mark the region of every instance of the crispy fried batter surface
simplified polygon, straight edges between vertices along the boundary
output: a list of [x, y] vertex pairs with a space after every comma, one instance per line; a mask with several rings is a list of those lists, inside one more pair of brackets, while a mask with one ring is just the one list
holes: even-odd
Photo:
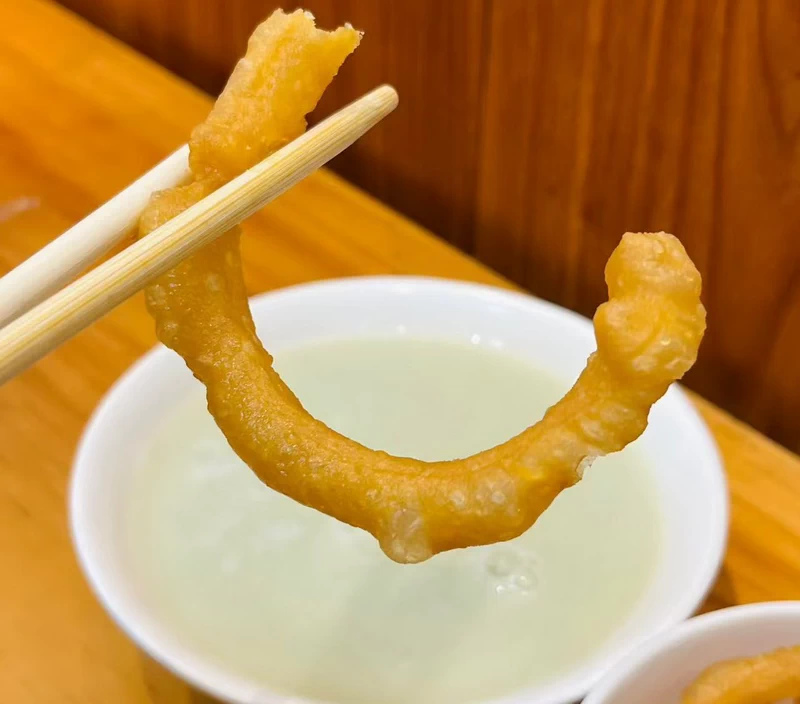
[[[610, 299], [595, 314], [598, 348], [573, 388], [535, 425], [504, 444], [462, 460], [429, 463], [376, 452], [338, 434], [309, 415], [272, 367], [272, 359], [256, 336], [243, 284], [237, 228], [173, 269], [148, 288], [146, 297], [161, 341], [182, 356], [193, 373], [207, 388], [208, 407], [233, 449], [268, 486], [296, 500], [373, 534], [391, 560], [408, 563], [422, 561], [441, 551], [511, 539], [528, 529], [561, 491], [577, 482], [592, 459], [621, 449], [644, 431], [650, 406], [693, 365], [705, 326], [705, 312], [700, 302], [701, 278], [678, 240], [667, 234], [626, 234], [608, 262], [606, 276]], [[247, 51], [206, 122], [195, 129], [190, 140], [192, 183], [156, 195], [140, 220], [143, 236], [301, 133], [305, 117], [361, 37], [348, 26], [329, 33], [316, 29], [310, 16], [299, 11], [288, 15], [278, 11], [254, 32]]]
[[682, 698], [682, 704], [776, 704], [781, 701], [800, 697], [800, 646], [785, 648], [754, 657], [725, 661], [711, 666], [686, 690]]

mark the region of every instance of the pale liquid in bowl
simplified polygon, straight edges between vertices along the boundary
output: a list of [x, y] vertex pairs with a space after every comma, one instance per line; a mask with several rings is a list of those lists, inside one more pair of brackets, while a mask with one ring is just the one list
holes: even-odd
[[[353, 704], [441, 704], [484, 701], [549, 680], [587, 658], [626, 620], [650, 583], [660, 547], [661, 517], [653, 479], [636, 447], [596, 462], [579, 485], [564, 492], [529, 532], [509, 543], [445, 553], [419, 565], [397, 565], [384, 556], [371, 536], [298, 504], [265, 487], [233, 453], [205, 409], [201, 389], [171, 412], [137, 466], [125, 519], [130, 555], [141, 593], [159, 618], [190, 644], [230, 670], [257, 680], [270, 690], [320, 701]], [[352, 340], [317, 344], [276, 354], [276, 367], [310, 412], [337, 430], [369, 446], [427, 460], [462, 457], [506, 440], [538, 419], [569, 385], [505, 353], [477, 346], [400, 338]]]

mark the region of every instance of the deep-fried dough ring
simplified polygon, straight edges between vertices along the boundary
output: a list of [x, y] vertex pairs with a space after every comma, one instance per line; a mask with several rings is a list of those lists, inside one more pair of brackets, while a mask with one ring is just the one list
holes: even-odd
[[785, 648], [751, 658], [745, 658], [721, 662], [710, 667], [685, 691], [681, 700], [682, 704], [775, 704], [780, 701], [791, 699], [800, 698], [800, 646]]
[[[462, 460], [428, 463], [373, 451], [337, 433], [309, 415], [271, 366], [273, 361], [256, 336], [243, 283], [238, 246], [238, 231], [232, 231], [159, 279], [146, 293], [160, 340], [180, 354], [196, 377], [206, 385], [209, 410], [234, 450], [268, 486], [296, 500], [373, 534], [386, 554], [396, 562], [418, 562], [444, 550], [508, 540], [525, 532], [563, 489], [576, 483], [592, 458], [621, 449], [644, 431], [650, 406], [693, 364], [705, 325], [705, 312], [700, 302], [701, 278], [677, 239], [666, 234], [626, 234], [605, 268], [611, 300], [599, 308], [594, 319], [598, 348], [573, 388], [534, 426], [504, 444]], [[354, 31], [344, 28], [331, 35], [316, 30], [307, 15], [277, 13], [258, 29], [225, 91], [206, 122], [195, 130], [191, 139], [193, 183], [156, 196], [142, 217], [141, 230], [144, 235], [295, 135], [295, 129], [287, 129], [282, 140], [281, 121], [293, 125], [310, 110], [328, 80], [358, 40]], [[235, 123], [219, 119], [221, 114], [235, 116], [241, 96], [247, 96], [241, 109], [251, 116], [259, 105], [264, 119]], [[322, 53], [312, 47], [335, 42], [340, 51]], [[285, 26], [299, 23], [305, 29], [288, 34]], [[295, 91], [307, 98], [293, 103]], [[272, 37], [265, 49], [259, 37]], [[286, 101], [278, 112], [274, 101]], [[319, 89], [312, 103], [308, 95]]]

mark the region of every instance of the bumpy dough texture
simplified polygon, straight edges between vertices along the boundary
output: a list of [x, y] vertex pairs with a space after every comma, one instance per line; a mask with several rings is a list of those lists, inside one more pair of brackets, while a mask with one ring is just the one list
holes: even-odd
[[[650, 406], [694, 363], [705, 325], [705, 312], [700, 302], [701, 278], [678, 240], [667, 234], [626, 234], [605, 269], [611, 300], [599, 308], [594, 321], [599, 348], [572, 389], [539, 423], [499, 446], [462, 460], [429, 463], [376, 452], [340, 435], [309, 415], [272, 367], [272, 359], [256, 337], [241, 273], [238, 230], [233, 230], [163, 276], [146, 291], [160, 340], [181, 355], [196, 377], [206, 385], [209, 410], [234, 450], [268, 486], [306, 505], [373, 534], [391, 560], [408, 563], [422, 561], [441, 551], [508, 540], [526, 531], [562, 490], [576, 483], [592, 458], [621, 449], [644, 431]], [[309, 15], [297, 12], [289, 15], [277, 12], [254, 33], [247, 52], [206, 122], [195, 130], [190, 141], [193, 182], [155, 196], [139, 223], [143, 236], [299, 133], [304, 119], [343, 60], [358, 44], [359, 34], [347, 27], [330, 34], [316, 30]]]
[[719, 663], [710, 667], [683, 693], [682, 704], [776, 704], [777, 702], [796, 698], [800, 699], [800, 646], [785, 648], [751, 658], [732, 660]]

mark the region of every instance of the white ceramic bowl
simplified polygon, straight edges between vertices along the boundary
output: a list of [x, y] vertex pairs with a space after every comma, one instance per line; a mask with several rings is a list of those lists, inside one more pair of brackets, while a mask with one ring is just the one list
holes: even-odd
[[783, 647], [800, 645], [800, 601], [755, 604], [725, 609], [694, 618], [647, 643], [611, 670], [582, 704], [678, 704], [682, 691], [707, 667], [719, 661], [741, 657], [748, 657]]
[[[271, 351], [324, 339], [360, 336], [408, 335], [462, 341], [500, 347], [562, 378], [575, 378], [595, 344], [590, 322], [578, 315], [528, 296], [478, 285], [417, 278], [386, 277], [337, 280], [290, 288], [258, 297], [251, 303], [262, 339]], [[125, 501], [123, 486], [132, 469], [132, 450], [148, 440], [175, 399], [184, 395], [195, 382], [176, 355], [161, 347], [150, 352], [123, 376], [98, 407], [84, 434], [74, 463], [70, 512], [74, 545], [84, 570], [96, 594], [121, 627], [148, 653], [190, 682], [224, 700], [249, 704], [275, 704], [286, 701], [243, 677], [219, 667], [189, 647], [154, 617], [137, 593], [121, 545], [121, 516]], [[563, 704], [583, 697], [609, 667], [642, 641], [691, 616], [714, 580], [724, 551], [728, 519], [727, 492], [722, 468], [713, 440], [694, 408], [678, 387], [673, 387], [652, 411], [650, 427], [638, 442], [653, 472], [662, 507], [665, 538], [655, 576], [634, 612], [590, 660], [546, 685], [503, 701], [510, 704]]]

